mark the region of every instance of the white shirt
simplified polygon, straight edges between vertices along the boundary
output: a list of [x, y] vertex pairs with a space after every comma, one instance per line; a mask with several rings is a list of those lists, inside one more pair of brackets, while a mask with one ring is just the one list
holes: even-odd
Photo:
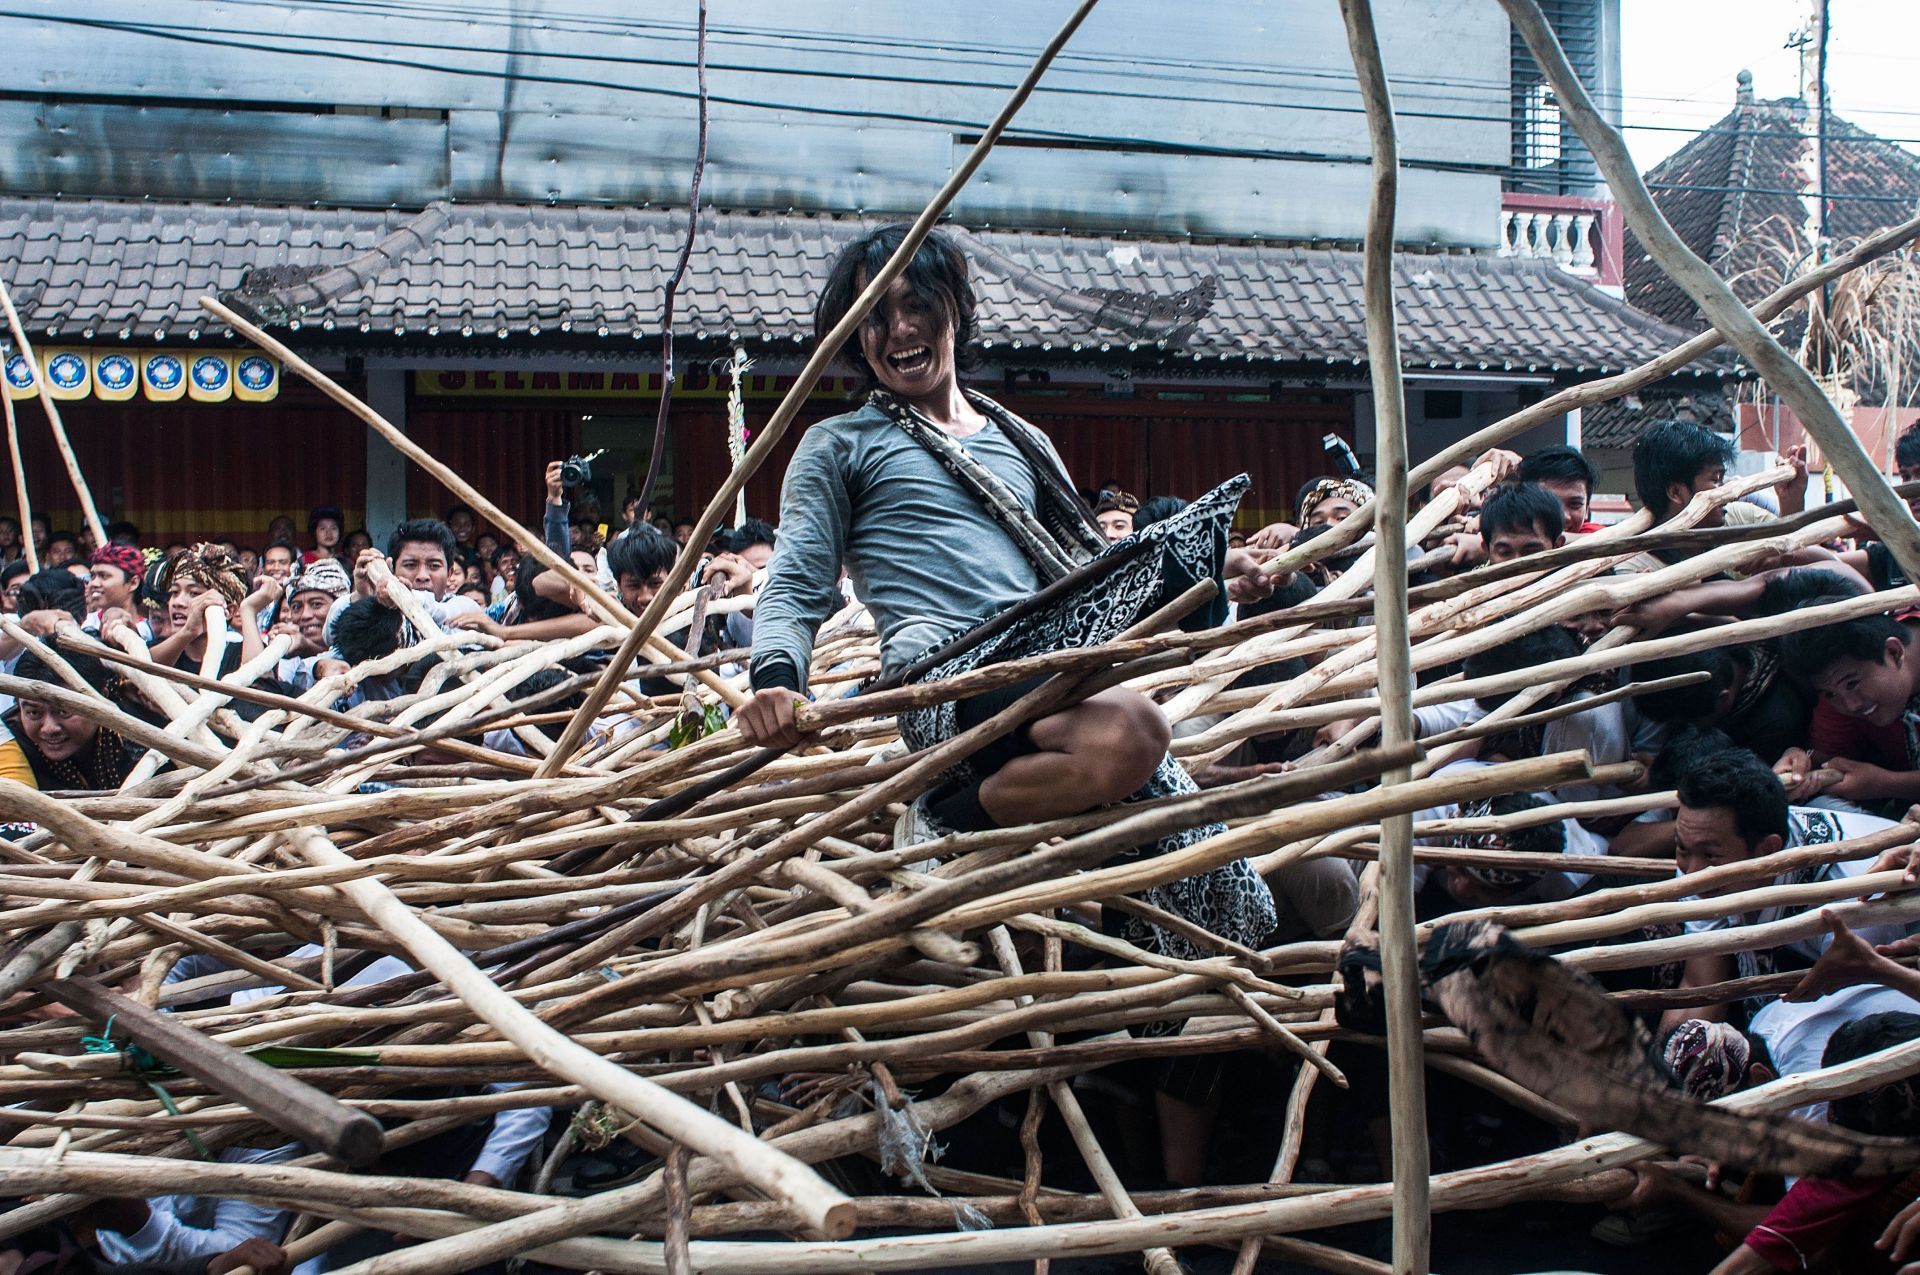
[[275, 674], [276, 678], [288, 689], [288, 693], [297, 695], [311, 688], [315, 682], [314, 668], [318, 660], [325, 658], [324, 654], [309, 656], [288, 656], [279, 661]]
[[[83, 631], [97, 635], [102, 628], [104, 612], [95, 611], [88, 614], [81, 626]], [[154, 638], [149, 621], [144, 618], [137, 618], [133, 626], [143, 642], [152, 645]]]
[[[1596, 767], [1629, 760], [1632, 750], [1632, 728], [1622, 703], [1616, 702], [1576, 712], [1547, 723], [1542, 730], [1542, 755], [1573, 751], [1586, 751]], [[1489, 714], [1476, 700], [1466, 699], [1417, 708], [1413, 712], [1416, 738], [1424, 738], [1478, 723]], [[1594, 800], [1617, 794], [1617, 789], [1609, 785], [1583, 784], [1556, 788], [1558, 802]]]
[[[492, 1128], [481, 1151], [466, 1171], [484, 1171], [503, 1183], [510, 1183], [527, 1157], [546, 1131], [552, 1114], [548, 1107], [506, 1109], [494, 1115]], [[339, 986], [346, 987], [370, 985], [415, 972], [413, 967], [397, 957], [386, 955], [376, 959]], [[249, 988], [233, 994], [231, 1003], [237, 1006], [285, 992], [285, 987]], [[319, 945], [307, 944], [293, 953], [294, 958], [319, 956], [323, 950]], [[488, 1085], [487, 1092], [504, 1092], [521, 1086], [516, 1084]]]
[[[125, 1235], [103, 1228], [96, 1232], [102, 1255], [115, 1266], [137, 1263], [205, 1262], [256, 1236], [276, 1243], [285, 1232], [291, 1214], [271, 1207], [237, 1199], [178, 1195], [148, 1198], [149, 1220], [135, 1232]], [[275, 1163], [289, 1160], [304, 1150], [298, 1144], [289, 1143], [269, 1149], [227, 1148], [217, 1156], [222, 1163]]]
[[[473, 599], [455, 593], [444, 600], [436, 599], [429, 591], [413, 590], [413, 595], [434, 622], [445, 630], [452, 617], [484, 611]], [[324, 639], [332, 646], [334, 628], [339, 616], [355, 600], [355, 595], [350, 591], [337, 598], [330, 609], [323, 628]]]
[[[1877, 816], [1797, 806], [1789, 807], [1787, 848], [1828, 844], [1857, 838], [1894, 826], [1894, 822]], [[1698, 933], [1773, 922], [1807, 910], [1803, 907], [1777, 904], [1740, 916], [1696, 918], [1685, 923], [1686, 933]], [[1875, 861], [1873, 856], [1830, 864], [1777, 878], [1776, 883], [1831, 881], [1865, 874]], [[1781, 946], [1810, 960], [1817, 960], [1831, 942], [1831, 936], [1825, 929]], [[1869, 944], [1891, 943], [1907, 935], [1910, 927], [1896, 922], [1857, 928], [1856, 932]], [[1743, 975], [1752, 953], [1739, 953]]]
[[[1821, 1067], [1823, 1054], [1833, 1034], [1847, 1023], [1881, 1012], [1903, 1012], [1920, 1014], [1920, 1001], [1892, 988], [1871, 984], [1844, 988], [1809, 1002], [1771, 1001], [1754, 1015], [1748, 1031], [1765, 1043], [1775, 1072], [1783, 1077], [1814, 1071]], [[1794, 1113], [1808, 1119], [1824, 1118], [1825, 1102], [1795, 1109]]]

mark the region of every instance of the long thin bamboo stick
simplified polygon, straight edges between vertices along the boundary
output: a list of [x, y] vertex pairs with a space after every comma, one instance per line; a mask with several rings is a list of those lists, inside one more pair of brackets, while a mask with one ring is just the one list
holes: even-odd
[[0, 411], [3, 411], [16, 497], [23, 554], [31, 572], [36, 573], [40, 570], [38, 553], [33, 541], [32, 528], [33, 516], [19, 441], [16, 415], [10, 390], [0, 385]]
[[[90, 489], [85, 480], [49, 387], [43, 383], [37, 397], [47, 415], [54, 439], [81, 507], [84, 517], [97, 545], [106, 545], [107, 537]], [[44, 375], [13, 303], [5, 281], [0, 279], [0, 311], [4, 311], [8, 328], [22, 355], [32, 367], [36, 378], [44, 379]], [[22, 518], [28, 516], [22, 495]], [[22, 529], [30, 540], [31, 529], [29, 525]], [[8, 418], [11, 427], [12, 413], [9, 407]]]
[[[1408, 629], [1405, 531], [1408, 465], [1405, 411], [1392, 274], [1398, 159], [1391, 98], [1369, 0], [1341, 0], [1340, 7], [1368, 125], [1371, 166], [1371, 199], [1363, 252], [1365, 322], [1375, 424], [1377, 489], [1374, 606], [1383, 743], [1390, 748], [1413, 743], [1412, 660]], [[1381, 961], [1385, 984], [1393, 1188], [1393, 1264], [1398, 1275], [1427, 1275], [1430, 1248], [1429, 1175], [1418, 957], [1414, 936], [1412, 818], [1407, 812], [1382, 819], [1379, 888]], [[1383, 792], [1412, 781], [1412, 769], [1389, 771], [1382, 780]]]

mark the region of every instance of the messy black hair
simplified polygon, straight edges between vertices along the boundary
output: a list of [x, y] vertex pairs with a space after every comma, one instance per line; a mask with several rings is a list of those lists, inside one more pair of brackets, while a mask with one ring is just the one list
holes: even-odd
[[1585, 485], [1590, 496], [1599, 483], [1599, 471], [1585, 455], [1573, 447], [1562, 444], [1542, 448], [1525, 457], [1514, 473], [1515, 480], [1523, 483], [1564, 482], [1579, 482]]
[[[1852, 659], [1867, 663], [1880, 663], [1886, 658], [1886, 643], [1890, 638], [1911, 646], [1911, 638], [1904, 626], [1884, 614], [1875, 614], [1784, 635], [1778, 640], [1783, 666], [1798, 678], [1809, 681], [1819, 676], [1841, 659]], [[1805, 605], [1844, 600], [1839, 598], [1814, 598]]]
[[1502, 485], [1486, 499], [1480, 512], [1480, 535], [1489, 542], [1500, 531], [1528, 531], [1538, 527], [1550, 541], [1560, 537], [1565, 529], [1564, 507], [1559, 498], [1534, 482]]
[[[1565, 851], [1566, 835], [1564, 821], [1557, 820], [1528, 827], [1510, 829], [1503, 835], [1506, 849], [1514, 852], [1559, 854]], [[1498, 795], [1491, 800], [1490, 815], [1501, 817], [1522, 814], [1545, 807], [1548, 803], [1529, 793]]]
[[1733, 656], [1727, 648], [1713, 648], [1645, 662], [1634, 666], [1632, 676], [1635, 681], [1651, 682], [1703, 671], [1709, 675], [1709, 681], [1655, 691], [1635, 696], [1633, 702], [1637, 711], [1646, 718], [1665, 724], [1702, 722], [1712, 714], [1719, 696], [1732, 684], [1736, 672]]
[[1569, 630], [1559, 625], [1548, 626], [1516, 637], [1486, 650], [1469, 655], [1464, 662], [1464, 672], [1468, 678], [1475, 679], [1537, 666], [1577, 656], [1582, 652], [1579, 638]]
[[[62, 652], [62, 656], [70, 666], [86, 683], [110, 698], [114, 696], [120, 678], [96, 657], [77, 652]], [[68, 684], [54, 669], [31, 651], [25, 651], [19, 658], [11, 675], [23, 681], [41, 682], [69, 689]]]
[[670, 570], [681, 550], [677, 543], [650, 525], [639, 524], [610, 543], [607, 548], [607, 567], [617, 582], [622, 576], [630, 575], [643, 582], [656, 575]]
[[451, 565], [458, 551], [458, 545], [451, 531], [444, 522], [429, 517], [402, 522], [388, 537], [387, 558], [397, 559], [402, 548], [409, 543], [433, 544], [442, 548], [446, 561]]
[[1898, 437], [1895, 447], [1895, 464], [1897, 469], [1904, 470], [1920, 466], [1920, 421], [1905, 428]]
[[63, 567], [50, 567], [31, 575], [21, 584], [16, 603], [17, 612], [22, 614], [38, 610], [65, 611], [77, 620], [83, 618], [86, 612], [84, 586], [74, 574]]
[[1718, 728], [1689, 725], [1672, 732], [1655, 757], [1649, 770], [1649, 784], [1655, 791], [1676, 788], [1682, 778], [1704, 759], [1715, 754], [1737, 750], [1730, 736]]
[[[928, 235], [901, 274], [916, 301], [941, 317], [942, 329], [953, 336], [956, 368], [967, 371], [978, 364], [971, 347], [975, 334], [976, 297], [971, 284], [966, 259], [951, 238], [936, 229]], [[814, 323], [816, 343], [822, 341], [852, 308], [859, 294], [904, 242], [909, 228], [906, 224], [892, 224], [876, 229], [847, 245], [834, 261], [817, 304]], [[839, 360], [864, 378], [866, 388], [872, 388], [878, 380], [855, 334], [842, 345]], [[884, 315], [885, 301], [875, 307], [868, 323]]]
[[1695, 422], [1672, 419], [1650, 426], [1633, 448], [1633, 465], [1636, 491], [1643, 505], [1657, 518], [1665, 518], [1672, 510], [1666, 489], [1673, 483], [1691, 485], [1701, 470], [1713, 464], [1730, 465], [1735, 457], [1733, 446], [1727, 438]]
[[1739, 749], [1700, 756], [1679, 778], [1678, 791], [1681, 806], [1693, 809], [1726, 808], [1732, 812], [1738, 831], [1750, 850], [1768, 835], [1778, 835], [1784, 841], [1789, 834], [1787, 795], [1779, 778], [1750, 750]]
[[1189, 502], [1179, 497], [1164, 495], [1148, 497], [1133, 514], [1136, 531], [1163, 520], [1183, 510]]
[[1829, 602], [1859, 595], [1866, 591], [1857, 580], [1829, 569], [1808, 566], [1793, 568], [1768, 580], [1764, 585], [1757, 609], [1761, 614], [1775, 615], [1798, 609], [1814, 601]]
[[739, 553], [757, 544], [763, 544], [771, 548], [777, 546], [777, 534], [774, 527], [762, 519], [749, 517], [736, 528], [728, 538], [730, 552]]
[[[1834, 1125], [1874, 1136], [1906, 1138], [1920, 1137], [1920, 1081], [1908, 1076], [1865, 1092], [1832, 1100], [1828, 1117]], [[1844, 1023], [1830, 1037], [1821, 1059], [1822, 1068], [1832, 1067], [1920, 1039], [1920, 1014], [1885, 1010]]]
[[352, 665], [390, 655], [399, 648], [403, 617], [397, 609], [386, 606], [375, 598], [369, 597], [356, 600], [343, 609], [332, 625], [332, 643], [342, 658]]

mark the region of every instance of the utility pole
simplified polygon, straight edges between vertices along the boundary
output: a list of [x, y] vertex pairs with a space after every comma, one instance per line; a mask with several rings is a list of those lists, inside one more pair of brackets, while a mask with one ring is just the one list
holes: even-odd
[[[1817, 208], [1815, 249], [1819, 263], [1825, 264], [1830, 260], [1828, 143], [1829, 123], [1828, 61], [1829, 45], [1829, 0], [1814, 0], [1817, 45], [1816, 80], [1816, 124]], [[1823, 300], [1830, 314], [1832, 284], [1823, 285]]]

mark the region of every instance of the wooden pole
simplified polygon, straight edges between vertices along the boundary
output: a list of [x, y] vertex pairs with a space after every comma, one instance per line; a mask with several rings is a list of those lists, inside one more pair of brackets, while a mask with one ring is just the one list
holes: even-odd
[[[807, 1167], [723, 1120], [586, 1049], [546, 1025], [491, 980], [395, 896], [384, 883], [361, 877], [338, 886], [371, 920], [401, 943], [422, 967], [431, 971], [480, 1018], [544, 1069], [582, 1085], [599, 1098], [643, 1120], [662, 1133], [718, 1161], [792, 1209], [794, 1217], [807, 1226], [841, 1238], [850, 1233], [856, 1216], [848, 1199]], [[307, 861], [318, 866], [345, 866], [354, 861], [322, 836], [309, 830], [291, 835], [290, 842]], [[429, 1245], [410, 1251], [410, 1257], [428, 1259], [421, 1270], [434, 1269]]]
[[1564, 53], [1536, 0], [1499, 0], [1591, 154], [1636, 236], [1662, 271], [1686, 292], [1717, 331], [1749, 361], [1798, 417], [1847, 486], [1865, 517], [1911, 580], [1920, 577], [1920, 530], [1905, 503], [1899, 500], [1851, 428], [1808, 371], [1784, 349], [1714, 270], [1689, 249], [1655, 204], [1619, 132], [1600, 114]]
[[[1374, 611], [1382, 742], [1388, 749], [1413, 743], [1411, 650], [1407, 614], [1407, 450], [1405, 412], [1392, 273], [1398, 161], [1391, 97], [1369, 0], [1341, 0], [1340, 6], [1368, 124], [1373, 189], [1364, 248], [1365, 322], [1375, 420], [1377, 490]], [[1418, 953], [1415, 936], [1411, 813], [1383, 817], [1380, 835], [1380, 949], [1385, 987], [1393, 1196], [1393, 1267], [1397, 1275], [1428, 1275], [1430, 1245], [1430, 1191]], [[1412, 780], [1412, 768], [1396, 768], [1382, 776], [1383, 791]]]
[[[1062, 47], [1092, 10], [1098, 0], [1082, 0], [1045, 47], [994, 120], [987, 127], [965, 161], [949, 177], [910, 228], [898, 249], [858, 296], [844, 317], [817, 345], [796, 380], [741, 461], [709, 501], [687, 542], [699, 546], [710, 538], [738, 493], [776, 447], [822, 374], [913, 257], [959, 191], [976, 172]], [[690, 577], [696, 563], [693, 554], [681, 554], [664, 583], [614, 657], [600, 683], [575, 713], [539, 774], [548, 778], [576, 752], [589, 726], [603, 708], [646, 637], [657, 627]]]
[[[1143, 1212], [1132, 1199], [1101, 1145], [1069, 1084], [1064, 1081], [1057, 1081], [1046, 1087], [1046, 1092], [1055, 1104], [1101, 1196], [1118, 1217], [1142, 1218]], [[1001, 968], [1010, 976], [1019, 977], [1024, 973], [1020, 959], [1010, 935], [1004, 926], [996, 926], [989, 934], [989, 940]], [[1150, 1275], [1179, 1275], [1182, 1269], [1171, 1249], [1156, 1248], [1143, 1251], [1143, 1262]], [[1030, 1030], [1026, 1036], [1036, 1048], [1053, 1044], [1053, 1035], [1043, 1030]], [[1020, 1003], [1029, 1003], [1031, 998], [1021, 998]]]
[[384, 1138], [377, 1120], [300, 1081], [294, 1074], [275, 1069], [181, 1024], [178, 1020], [82, 977], [48, 980], [39, 987], [62, 1004], [102, 1022], [111, 1020], [138, 1044], [161, 1059], [239, 1101], [281, 1131], [358, 1169], [378, 1159]]
[[[108, 539], [90, 490], [85, 481], [58, 410], [50, 392], [4, 281], [0, 279], [0, 309], [4, 309], [7, 324], [22, 354], [34, 369], [34, 375], [43, 381], [38, 398], [48, 417], [54, 438], [97, 546], [104, 546]], [[9, 406], [9, 423], [11, 428], [11, 410]], [[30, 542], [30, 525], [26, 529]]]
[[32, 512], [19, 442], [16, 416], [11, 393], [0, 384], [0, 409], [4, 410], [6, 431], [17, 501], [24, 555], [31, 573], [37, 573], [40, 569], [37, 551], [32, 538]]

